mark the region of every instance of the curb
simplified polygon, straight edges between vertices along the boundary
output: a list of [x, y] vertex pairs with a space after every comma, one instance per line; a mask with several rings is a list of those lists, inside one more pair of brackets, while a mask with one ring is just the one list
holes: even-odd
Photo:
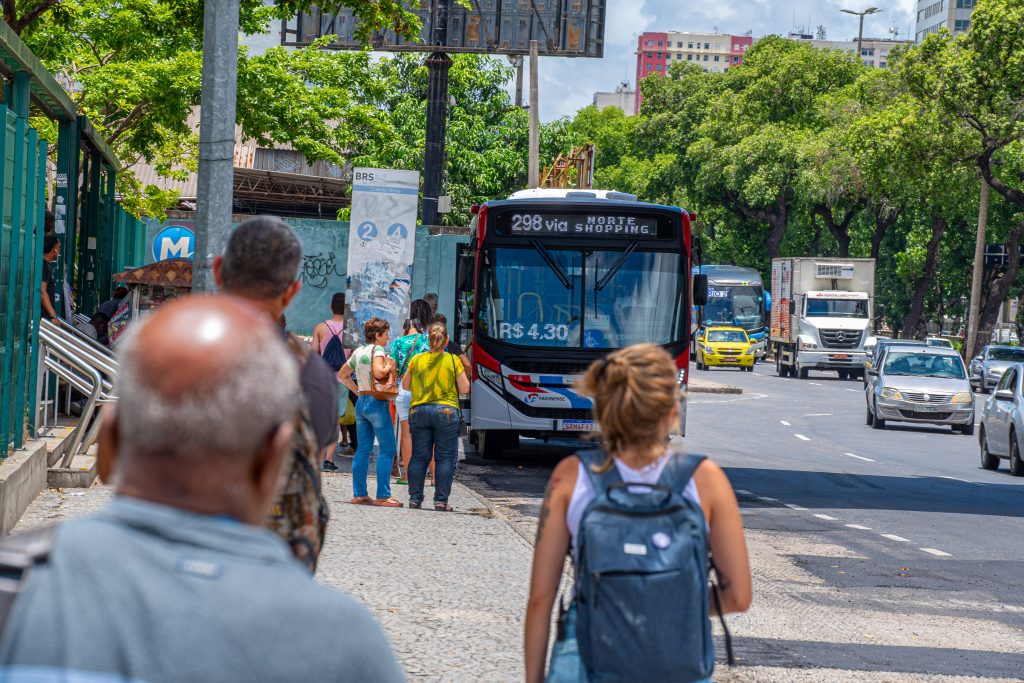
[[743, 390], [739, 387], [728, 385], [718, 385], [716, 386], [692, 386], [688, 388], [688, 393], [694, 394], [727, 394], [738, 395], [743, 393]]
[[455, 480], [452, 486], [459, 486], [480, 502], [493, 516], [496, 519], [504, 523], [523, 539], [527, 546], [532, 549], [534, 546], [534, 539], [530, 538], [528, 534], [518, 528], [516, 524], [493, 503], [467, 485]]

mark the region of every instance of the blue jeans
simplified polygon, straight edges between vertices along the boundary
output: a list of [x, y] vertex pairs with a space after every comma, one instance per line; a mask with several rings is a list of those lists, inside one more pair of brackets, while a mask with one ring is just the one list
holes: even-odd
[[376, 465], [377, 489], [377, 498], [391, 498], [390, 476], [396, 449], [394, 429], [389, 409], [388, 401], [377, 399], [369, 395], [358, 396], [355, 408], [355, 416], [358, 444], [354, 457], [352, 468], [353, 478], [353, 492], [355, 497], [366, 497], [369, 460], [375, 438], [379, 445], [379, 452]]
[[421, 504], [424, 496], [424, 481], [431, 456], [435, 459], [436, 484], [434, 498], [434, 505], [446, 504], [450, 494], [458, 456], [458, 438], [461, 425], [461, 415], [459, 409], [445, 404], [421, 404], [411, 408], [409, 422], [412, 441], [412, 452], [409, 468], [409, 488], [410, 504]]

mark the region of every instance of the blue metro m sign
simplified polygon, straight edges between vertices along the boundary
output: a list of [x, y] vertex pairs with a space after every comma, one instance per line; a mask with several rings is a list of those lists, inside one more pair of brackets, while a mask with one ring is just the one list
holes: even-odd
[[152, 246], [153, 261], [161, 261], [173, 258], [193, 258], [195, 241], [195, 233], [190, 229], [180, 225], [171, 225], [164, 228], [155, 236]]

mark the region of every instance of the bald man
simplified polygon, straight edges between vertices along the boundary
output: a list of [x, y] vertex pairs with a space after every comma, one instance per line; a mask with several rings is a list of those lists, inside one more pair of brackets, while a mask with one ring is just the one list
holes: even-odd
[[[299, 369], [269, 317], [241, 299], [196, 296], [166, 304], [123, 343], [117, 382], [118, 408], [104, 410], [99, 454], [100, 476], [116, 485], [114, 500], [98, 514], [57, 526], [47, 559], [28, 570], [0, 641], [0, 680], [135, 681], [154, 683], [177, 681], [403, 681], [403, 676], [383, 634], [368, 612], [348, 596], [316, 584], [280, 537], [261, 527], [275, 499], [292, 441]], [[236, 330], [243, 329], [259, 354], [238, 354]], [[282, 633], [281, 624], [298, 625]], [[333, 635], [325, 646], [322, 633]]]

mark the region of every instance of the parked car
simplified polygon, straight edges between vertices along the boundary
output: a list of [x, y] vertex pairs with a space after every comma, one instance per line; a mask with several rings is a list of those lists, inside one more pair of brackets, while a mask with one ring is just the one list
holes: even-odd
[[865, 372], [863, 380], [863, 384], [866, 389], [869, 375], [867, 371], [874, 367], [878, 358], [880, 358], [885, 348], [892, 346], [900, 346], [923, 347], [924, 343], [916, 340], [881, 338], [877, 342], [867, 354], [865, 365]]
[[970, 364], [970, 383], [982, 393], [988, 393], [999, 381], [1006, 369], [1012, 364], [1024, 362], [1024, 348], [1004, 345], [988, 345], [983, 348], [979, 355], [973, 358]]
[[1020, 448], [1020, 439], [1024, 437], [1024, 390], [1022, 390], [1022, 378], [1024, 378], [1024, 364], [1013, 364], [1004, 372], [991, 397], [987, 399], [981, 415], [979, 439], [981, 466], [985, 469], [993, 470], [998, 468], [1000, 459], [1005, 458], [1009, 460], [1010, 471], [1013, 476], [1024, 476], [1024, 468]]
[[894, 421], [952, 426], [953, 430], [969, 435], [974, 433], [974, 398], [963, 361], [954, 350], [920, 346], [889, 346], [882, 351], [877, 363], [869, 372], [869, 381], [865, 393], [867, 405], [866, 423], [876, 429], [884, 429], [887, 422]]
[[742, 328], [729, 326], [711, 326], [701, 330], [696, 342], [697, 350], [696, 361], [698, 370], [704, 370], [714, 367], [733, 366], [748, 371], [753, 371], [755, 357], [754, 348], [747, 334]]
[[946, 348], [950, 349], [954, 348], [952, 343], [950, 340], [940, 337], [927, 337], [925, 340], [925, 345], [931, 347], [942, 348]]

